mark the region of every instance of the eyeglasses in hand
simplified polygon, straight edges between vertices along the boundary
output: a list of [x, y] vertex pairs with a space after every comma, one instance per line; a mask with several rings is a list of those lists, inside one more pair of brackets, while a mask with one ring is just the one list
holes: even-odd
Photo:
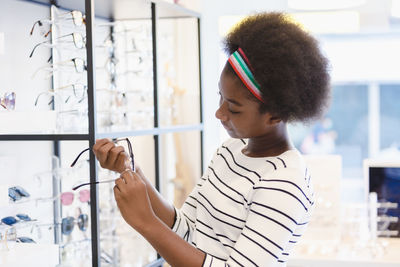
[[[132, 147], [132, 145], [129, 139], [127, 138], [124, 138], [120, 139], [116, 139], [112, 141], [115, 143], [122, 141], [126, 141], [127, 143], [128, 148], [131, 162], [131, 168], [134, 172], [135, 169], [134, 158]], [[106, 183], [115, 181], [115, 179], [110, 179], [112, 180], [105, 180], [93, 182], [84, 183], [76, 186], [72, 188], [72, 190], [76, 190], [81, 187], [87, 185], [93, 184]], [[90, 148], [87, 148], [78, 154], [77, 158], [72, 162], [71, 167], [73, 167], [77, 162], [81, 155], [85, 152], [90, 150]]]

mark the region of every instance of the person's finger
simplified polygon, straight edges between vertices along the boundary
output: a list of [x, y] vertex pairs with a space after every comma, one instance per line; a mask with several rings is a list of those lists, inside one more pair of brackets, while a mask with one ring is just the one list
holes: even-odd
[[123, 178], [126, 184], [128, 184], [132, 181], [134, 172], [132, 172], [132, 170], [128, 168], [126, 169], [122, 172], [121, 171], [120, 178]]
[[120, 177], [121, 178], [119, 178], [115, 180], [115, 184], [118, 188], [120, 192], [124, 192], [125, 190], [126, 183], [124, 179]]
[[110, 142], [105, 144], [98, 149], [97, 154], [95, 154], [101, 164], [105, 164], [107, 161], [108, 155], [109, 157], [109, 152], [115, 145], [114, 143]]
[[114, 196], [117, 201], [120, 197], [121, 192], [117, 185], [115, 185], [113, 189], [114, 193]]
[[[129, 160], [128, 162], [129, 156], [125, 151], [120, 153], [119, 153], [116, 160], [115, 165], [118, 166], [123, 166], [128, 167], [129, 165]], [[122, 170], [124, 170], [123, 168]], [[119, 171], [121, 171], [120, 169]]]
[[131, 176], [132, 176], [131, 180], [135, 182], [142, 181], [142, 179], [139, 174], [135, 172], [131, 172]]
[[96, 154], [99, 148], [105, 144], [109, 142], [111, 142], [111, 140], [107, 138], [102, 138], [104, 139], [97, 139], [95, 144], [94, 145], [92, 149], [95, 154]]
[[119, 156], [120, 153], [124, 151], [124, 147], [120, 146], [116, 146], [116, 147], [111, 148], [108, 154], [108, 156], [105, 163], [108, 165], [114, 165], [116, 161], [116, 160]]

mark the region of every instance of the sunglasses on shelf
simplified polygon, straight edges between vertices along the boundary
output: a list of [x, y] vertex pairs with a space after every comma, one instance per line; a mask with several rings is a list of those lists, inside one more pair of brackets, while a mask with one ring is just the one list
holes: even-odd
[[13, 92], [6, 92], [3, 97], [0, 97], [0, 105], [7, 110], [14, 110], [15, 108], [16, 94]]
[[[73, 202], [75, 197], [75, 193], [77, 192], [65, 192], [61, 194], [60, 198], [63, 205], [71, 205]], [[78, 198], [80, 202], [85, 203], [89, 202], [90, 198], [90, 192], [88, 189], [84, 189], [79, 191], [79, 195]]]
[[28, 237], [27, 237], [21, 236], [23, 237], [17, 237], [16, 240], [17, 243], [36, 243], [32, 238]]
[[61, 224], [61, 228], [62, 234], [66, 235], [70, 235], [72, 232], [76, 223], [81, 231], [86, 231], [88, 227], [88, 222], [89, 218], [87, 214], [80, 214], [77, 219], [71, 216], [70, 216], [63, 218]]
[[54, 197], [36, 199], [36, 201], [53, 201], [59, 198], [61, 202], [62, 205], [67, 206], [71, 205], [73, 202], [75, 198], [75, 195], [79, 195], [77, 199], [82, 203], [88, 203], [90, 200], [90, 192], [88, 189], [84, 189], [77, 192], [64, 192]]
[[30, 194], [23, 188], [19, 186], [16, 186], [8, 188], [8, 194], [9, 196], [14, 202], [21, 199], [21, 198], [26, 197], [26, 198], [30, 197]]
[[[84, 24], [86, 24], [86, 19], [85, 15], [83, 15], [81, 11], [75, 10], [65, 13], [57, 14], [55, 19], [54, 20], [46, 19], [42, 19], [35, 22], [32, 27], [30, 33], [30, 35], [32, 35], [37, 24], [40, 28], [41, 27], [45, 24], [49, 24], [58, 23], [64, 21], [72, 20], [75, 26], [80, 26]], [[51, 32], [51, 28], [45, 35], [44, 33], [44, 37], [47, 37]]]
[[57, 48], [60, 43], [68, 43], [73, 42], [74, 46], [78, 49], [81, 49], [85, 47], [86, 45], [86, 37], [83, 37], [83, 35], [77, 32], [76, 32], [61, 36], [56, 38], [56, 40], [62, 39], [67, 37], [72, 36], [72, 41], [61, 41], [56, 43], [58, 44], [51, 44], [51, 41], [49, 40], [44, 41], [39, 43], [35, 45], [29, 56], [31, 58], [38, 47], [44, 45], [48, 47], [53, 47]]
[[[124, 138], [120, 139], [116, 139], [112, 141], [115, 143], [117, 143], [122, 141], [126, 141], [127, 143], [129, 154], [130, 155], [131, 167], [132, 170], [135, 170], [134, 157], [132, 146], [132, 145], [129, 139], [127, 138]], [[115, 181], [115, 179], [110, 179], [112, 180], [105, 180], [93, 182], [84, 183], [76, 186], [72, 188], [72, 190], [76, 190], [83, 186], [88, 185], [94, 184], [107, 183]], [[90, 150], [90, 148], [87, 148], [79, 153], [75, 160], [72, 162], [71, 167], [72, 167], [76, 164], [83, 153]]]
[[24, 214], [17, 214], [16, 217], [10, 216], [5, 217], [1, 219], [1, 221], [2, 223], [10, 226], [15, 224], [21, 221], [33, 221], [28, 215]]

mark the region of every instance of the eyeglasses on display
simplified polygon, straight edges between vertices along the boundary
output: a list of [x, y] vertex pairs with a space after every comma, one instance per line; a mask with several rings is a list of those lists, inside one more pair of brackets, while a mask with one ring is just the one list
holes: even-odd
[[[30, 35], [32, 35], [37, 24], [40, 28], [41, 26], [42, 28], [43, 24], [51, 24], [59, 22], [65, 20], [72, 20], [75, 26], [80, 26], [86, 23], [86, 20], [85, 15], [83, 15], [81, 11], [74, 10], [66, 13], [57, 14], [56, 18], [54, 20], [46, 19], [42, 19], [35, 22], [32, 27], [30, 33]], [[50, 33], [51, 29], [43, 36], [47, 37]]]
[[4, 108], [8, 110], [14, 110], [15, 108], [16, 94], [13, 92], [6, 92], [3, 97], [0, 97], [0, 105]]
[[32, 80], [37, 74], [37, 73], [43, 70], [46, 70], [51, 72], [50, 76], [52, 75], [55, 70], [57, 70], [56, 66], [71, 66], [71, 63], [73, 63], [74, 68], [77, 73], [81, 73], [87, 70], [87, 66], [85, 60], [77, 57], [78, 58], [74, 58], [58, 62], [41, 67], [36, 70], [32, 76]]
[[71, 87], [73, 89], [73, 93], [76, 98], [80, 99], [79, 103], [81, 100], [85, 98], [85, 95], [87, 91], [87, 86], [83, 84], [79, 83], [74, 83], [76, 84], [70, 84], [54, 89], [54, 91], [60, 90], [67, 89]]
[[[51, 99], [49, 100], [48, 105], [52, 104], [54, 101], [54, 97], [57, 96], [61, 99], [61, 95], [60, 95], [56, 92], [60, 91], [64, 91], [72, 87], [73, 95], [78, 101], [78, 103], [81, 103], [85, 98], [87, 90], [87, 86], [83, 84], [78, 83], [76, 84], [68, 84], [68, 85], [49, 90], [45, 92], [39, 93], [35, 100], [35, 101], [34, 105], [37, 106], [39, 101], [39, 98], [44, 95], [50, 95]], [[63, 101], [66, 103], [70, 102], [69, 101], [71, 96], [69, 96], [64, 100]]]
[[45, 92], [39, 93], [35, 100], [34, 105], [37, 106], [41, 97], [45, 95], [49, 95], [50, 96], [50, 100], [48, 101], [47, 105], [52, 105], [50, 104], [54, 103], [54, 98], [57, 96], [62, 102], [67, 103], [69, 102], [70, 96], [68, 96], [64, 101], [62, 98], [60, 94], [52, 90], [50, 90]]
[[50, 40], [47, 40], [39, 43], [35, 45], [29, 56], [31, 58], [38, 47], [44, 45], [48, 47], [58, 47], [58, 44], [60, 43], [64, 43], [73, 42], [76, 48], [81, 49], [85, 47], [86, 43], [86, 37], [83, 37], [82, 34], [78, 33], [79, 32], [76, 32], [61, 36], [56, 38], [56, 40], [72, 36], [73, 40], [73, 41], [61, 41], [56, 44], [57, 45], [52, 45]]
[[[132, 145], [129, 139], [127, 138], [124, 138], [120, 139], [116, 139], [112, 141], [115, 143], [123, 141], [126, 141], [127, 143], [128, 148], [131, 162], [131, 166], [132, 170], [135, 170], [134, 157], [132, 146]], [[81, 187], [87, 185], [95, 184], [112, 182], [116, 180], [114, 179], [110, 179], [112, 180], [105, 180], [93, 182], [84, 183], [76, 186], [72, 188], [72, 190], [76, 190]], [[72, 167], [76, 164], [80, 157], [83, 153], [90, 150], [90, 148], [87, 148], [79, 153], [75, 160], [72, 162], [71, 167]]]

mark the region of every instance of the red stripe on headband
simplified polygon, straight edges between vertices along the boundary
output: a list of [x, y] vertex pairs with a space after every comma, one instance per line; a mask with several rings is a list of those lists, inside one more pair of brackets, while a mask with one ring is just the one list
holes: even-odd
[[232, 59], [228, 58], [228, 61], [236, 73], [237, 75], [241, 80], [248, 90], [258, 99], [262, 102], [265, 103], [263, 99], [257, 93], [252, 90], [251, 86], [248, 85], [246, 81], [241, 75], [239, 71], [237, 69], [235, 65], [231, 60]]
[[242, 50], [239, 46], [238, 51], [241, 55], [242, 57], [245, 61], [248, 66], [251, 70], [253, 73], [254, 71], [254, 70], [251, 65], [248, 59], [243, 50]]

